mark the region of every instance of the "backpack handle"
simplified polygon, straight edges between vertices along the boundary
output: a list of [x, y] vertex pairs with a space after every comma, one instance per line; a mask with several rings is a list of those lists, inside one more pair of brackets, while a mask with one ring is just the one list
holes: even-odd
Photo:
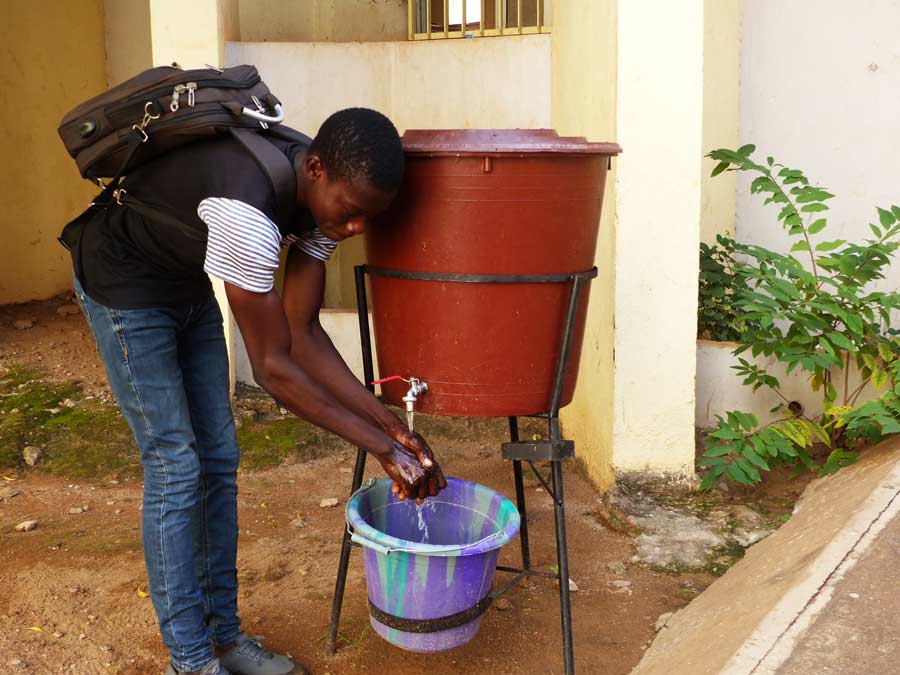
[[273, 124], [281, 123], [285, 119], [285, 115], [281, 105], [276, 103], [274, 106], [274, 116], [267, 115], [262, 112], [245, 107], [242, 108], [241, 113], [243, 115], [264, 123]]

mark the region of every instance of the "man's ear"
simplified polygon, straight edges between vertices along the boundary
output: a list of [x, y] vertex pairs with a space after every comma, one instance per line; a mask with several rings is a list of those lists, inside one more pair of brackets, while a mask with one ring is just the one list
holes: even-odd
[[319, 157], [313, 154], [306, 157], [304, 168], [308, 178], [312, 181], [316, 181], [322, 178], [325, 174], [325, 169]]

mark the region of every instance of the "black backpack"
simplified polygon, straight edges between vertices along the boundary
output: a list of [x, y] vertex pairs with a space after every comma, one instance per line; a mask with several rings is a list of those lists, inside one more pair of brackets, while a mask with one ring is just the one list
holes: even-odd
[[59, 240], [70, 250], [85, 218], [114, 204], [131, 208], [154, 221], [173, 225], [191, 238], [204, 239], [205, 235], [169, 214], [129, 196], [119, 183], [129, 170], [189, 143], [229, 133], [246, 148], [271, 182], [276, 198], [276, 212], [279, 223], [288, 222], [296, 208], [296, 174], [288, 158], [264, 137], [269, 136], [309, 144], [309, 137], [282, 124], [284, 116], [281, 104], [262, 81], [255, 67], [244, 65], [222, 70], [214, 68], [184, 70], [174, 65], [149, 69], [121, 84], [81, 104], [65, 115], [59, 126], [59, 134], [83, 177], [98, 183], [103, 190], [87, 211], [66, 226]]

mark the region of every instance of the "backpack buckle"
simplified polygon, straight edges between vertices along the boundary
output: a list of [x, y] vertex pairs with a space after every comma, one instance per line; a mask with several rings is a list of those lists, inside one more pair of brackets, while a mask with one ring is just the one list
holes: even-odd
[[128, 192], [123, 188], [119, 188], [113, 191], [113, 197], [117, 205], [122, 205], [122, 199]]

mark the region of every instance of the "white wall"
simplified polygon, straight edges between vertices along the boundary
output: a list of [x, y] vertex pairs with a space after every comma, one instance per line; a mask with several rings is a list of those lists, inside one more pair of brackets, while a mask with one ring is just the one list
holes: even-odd
[[[804, 170], [808, 177], [833, 192], [828, 228], [819, 235], [819, 240], [845, 238], [858, 241], [872, 234], [865, 223], [878, 221], [874, 207], [900, 203], [900, 41], [900, 3], [896, 0], [868, 0], [856, 3], [840, 0], [751, 0], [743, 3], [743, 40], [741, 60], [741, 143], [756, 143], [760, 156], [773, 155], [779, 162]], [[739, 240], [785, 251], [790, 242], [776, 221], [776, 206], [763, 207], [761, 198], [749, 196], [749, 178], [739, 177], [737, 205], [737, 233]], [[895, 289], [900, 283], [900, 266], [896, 267], [882, 286]]]

